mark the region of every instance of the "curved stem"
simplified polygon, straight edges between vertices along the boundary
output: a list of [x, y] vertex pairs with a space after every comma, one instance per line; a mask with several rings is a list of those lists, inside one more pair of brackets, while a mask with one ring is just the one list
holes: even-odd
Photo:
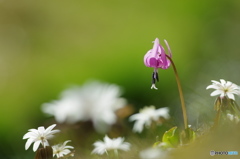
[[180, 99], [182, 108], [183, 116], [184, 124], [184, 128], [187, 129], [188, 127], [188, 121], [187, 117], [186, 108], [184, 100], [183, 93], [180, 81], [177, 70], [173, 61], [167, 54], [166, 56], [170, 61], [173, 67], [173, 68], [175, 75], [178, 88], [179, 92]]

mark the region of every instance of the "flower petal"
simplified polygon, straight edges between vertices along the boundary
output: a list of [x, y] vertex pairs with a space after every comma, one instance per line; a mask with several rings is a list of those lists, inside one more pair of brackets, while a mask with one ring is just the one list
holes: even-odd
[[36, 140], [33, 146], [33, 151], [35, 152], [38, 148], [41, 142], [41, 140], [38, 140], [37, 142]]
[[227, 93], [228, 98], [235, 100], [235, 98], [233, 94], [231, 93]]
[[214, 91], [209, 95], [214, 96], [215, 96], [223, 93], [221, 92], [223, 91], [217, 90]]
[[56, 126], [56, 124], [52, 124], [54, 125], [49, 126], [45, 131], [46, 135], [47, 134]]
[[34, 140], [30, 138], [29, 138], [26, 143], [25, 146], [25, 150], [27, 150], [33, 142]]

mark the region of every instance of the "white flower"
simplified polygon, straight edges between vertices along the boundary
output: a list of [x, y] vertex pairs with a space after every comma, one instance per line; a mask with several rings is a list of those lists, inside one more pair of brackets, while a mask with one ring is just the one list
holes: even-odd
[[214, 80], [210, 80], [213, 82], [211, 86], [210, 84], [206, 89], [212, 88], [213, 89], [217, 89], [211, 93], [211, 96], [221, 95], [220, 96], [222, 99], [224, 96], [228, 96], [228, 98], [235, 100], [234, 95], [234, 94], [239, 95], [240, 95], [240, 90], [239, 86], [229, 81], [226, 82], [225, 80], [221, 79], [220, 78], [220, 82]]
[[95, 148], [94, 149], [92, 152], [92, 154], [97, 154], [101, 155], [105, 153], [107, 153], [107, 151], [112, 150], [117, 150], [115, 151], [120, 150], [127, 151], [129, 150], [131, 145], [129, 144], [131, 143], [125, 142], [124, 143], [124, 138], [119, 137], [117, 138], [111, 139], [106, 135], [103, 140], [103, 143], [102, 141], [98, 141], [93, 144]]
[[52, 136], [53, 138], [55, 133], [60, 132], [60, 130], [51, 130], [57, 125], [55, 124], [54, 124], [50, 126], [46, 129], [42, 126], [37, 129], [31, 129], [27, 130], [30, 131], [24, 135], [23, 138], [23, 139], [27, 139], [28, 137], [28, 139], [25, 145], [25, 149], [27, 150], [30, 146], [33, 142], [34, 143], [33, 148], [34, 153], [38, 148], [40, 144], [40, 143], [44, 146], [42, 147], [49, 146], [48, 139], [52, 138]]
[[149, 127], [151, 125], [152, 121], [158, 121], [159, 119], [159, 117], [164, 117], [162, 118], [168, 119], [170, 118], [169, 111], [169, 109], [165, 107], [165, 108], [154, 109], [156, 108], [153, 106], [148, 106], [150, 107], [145, 107], [139, 111], [141, 112], [130, 116], [129, 120], [132, 121], [137, 121], [134, 124], [133, 131], [141, 133], [145, 125]]
[[140, 154], [139, 154], [141, 159], [161, 159], [166, 157], [168, 152], [169, 151], [164, 151], [158, 148], [150, 148], [146, 149], [140, 152]]
[[54, 116], [57, 122], [61, 123], [65, 122], [70, 123], [75, 123], [79, 121], [86, 121], [90, 120], [93, 122], [95, 129], [99, 132], [103, 133], [107, 131], [111, 125], [113, 125], [116, 121], [117, 115], [116, 117], [115, 111], [125, 106], [126, 104], [126, 99], [120, 98], [121, 92], [119, 86], [113, 84], [109, 84], [96, 82], [88, 83], [81, 87], [77, 87], [66, 90], [61, 94], [61, 99], [57, 100], [50, 103], [43, 104], [42, 110], [46, 113]]
[[228, 119], [235, 122], [236, 123], [238, 123], [240, 119], [239, 118], [238, 116], [228, 113], [227, 116]]
[[52, 146], [53, 152], [53, 158], [56, 154], [57, 158], [64, 157], [64, 155], [67, 155], [72, 152], [68, 149], [74, 149], [74, 147], [72, 146], [66, 146], [67, 143], [71, 141], [69, 140], [66, 141], [62, 144], [60, 144]]

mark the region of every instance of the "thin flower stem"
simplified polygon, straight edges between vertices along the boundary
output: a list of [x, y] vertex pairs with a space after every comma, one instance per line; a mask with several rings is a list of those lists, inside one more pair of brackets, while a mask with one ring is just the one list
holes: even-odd
[[183, 116], [184, 124], [184, 128], [187, 129], [188, 127], [188, 121], [187, 117], [186, 108], [184, 100], [183, 93], [180, 81], [177, 70], [173, 61], [168, 55], [166, 55], [167, 57], [170, 61], [173, 67], [173, 68], [175, 75], [178, 88], [180, 97], [181, 104], [182, 108]]
[[214, 129], [218, 126], [216, 125], [218, 125], [221, 113], [221, 112], [220, 108], [217, 112], [216, 118], [215, 118], [213, 127], [211, 128]]
[[116, 149], [115, 148], [114, 152], [117, 159], [119, 159], [118, 150]]

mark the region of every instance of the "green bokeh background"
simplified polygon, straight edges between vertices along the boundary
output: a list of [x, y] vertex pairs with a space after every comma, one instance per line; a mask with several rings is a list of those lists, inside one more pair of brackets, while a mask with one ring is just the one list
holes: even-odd
[[[41, 104], [57, 98], [60, 92], [69, 86], [75, 84], [80, 85], [90, 79], [96, 79], [111, 83], [116, 83], [124, 88], [124, 97], [137, 108], [153, 104], [159, 107], [170, 106], [172, 115], [180, 115], [178, 93], [172, 68], [159, 71], [160, 81], [157, 85], [159, 90], [150, 90], [152, 68], [145, 67], [143, 63], [143, 56], [152, 46], [152, 42], [157, 36], [163, 45], [163, 39], [167, 39], [172, 50], [175, 63], [179, 72], [190, 114], [194, 123], [195, 112], [209, 110], [209, 115], [213, 111], [210, 103], [215, 100], [209, 97], [210, 92], [205, 89], [212, 79], [217, 80], [221, 78], [240, 84], [239, 74], [240, 64], [240, 0], [199, 0], [195, 1], [189, 0], [182, 1], [174, 0], [142, 1], [130, 0], [113, 1], [109, 0], [101, 1], [73, 0], [69, 1], [59, 0], [48, 1], [12, 0], [0, 0], [0, 125], [0, 154], [6, 154], [5, 158], [25, 158], [29, 152], [24, 150], [25, 141], [21, 139], [29, 128], [36, 128], [42, 124], [47, 117], [40, 110]], [[204, 105], [208, 109], [203, 109]]]

